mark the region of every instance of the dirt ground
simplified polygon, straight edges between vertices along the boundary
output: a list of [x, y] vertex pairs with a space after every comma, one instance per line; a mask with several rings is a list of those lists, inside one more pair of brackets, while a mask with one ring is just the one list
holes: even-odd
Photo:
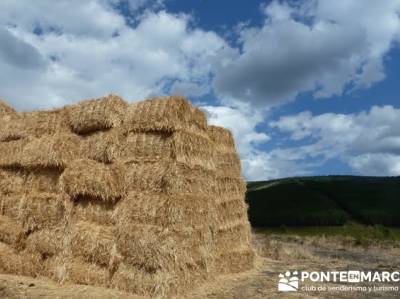
[[[392, 242], [371, 242], [360, 244], [349, 238], [339, 237], [303, 237], [283, 235], [272, 235], [254, 234], [254, 245], [259, 256], [256, 263], [256, 269], [243, 274], [222, 277], [212, 283], [192, 291], [186, 298], [231, 299], [253, 298], [257, 299], [274, 298], [400, 298], [400, 291], [386, 290], [371, 290], [370, 292], [359, 289], [335, 291], [329, 290], [318, 292], [318, 287], [326, 288], [354, 285], [360, 287], [399, 287], [400, 283], [378, 283], [336, 284], [332, 282], [317, 283], [309, 281], [300, 282], [299, 292], [282, 293], [277, 291], [277, 285], [279, 278], [279, 274], [288, 271], [346, 271], [350, 270], [369, 271], [400, 271], [400, 246]], [[10, 275], [0, 275], [0, 298], [30, 298], [34, 299], [39, 298], [140, 298], [113, 290], [95, 287], [71, 285], [60, 286], [50, 281]], [[317, 290], [309, 290], [313, 285]]]

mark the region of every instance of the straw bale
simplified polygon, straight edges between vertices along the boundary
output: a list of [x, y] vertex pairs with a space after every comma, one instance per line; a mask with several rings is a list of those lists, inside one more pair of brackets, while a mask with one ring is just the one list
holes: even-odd
[[236, 273], [252, 268], [254, 253], [251, 248], [251, 234], [244, 198], [246, 187], [240, 172], [240, 162], [231, 133], [223, 128], [208, 126], [203, 112], [193, 107], [186, 99], [179, 97], [162, 98], [129, 105], [115, 95], [95, 100], [90, 100], [58, 110], [26, 113], [7, 113], [0, 117], [0, 228], [0, 241], [11, 245], [0, 244], [0, 271], [48, 276], [59, 281], [112, 287], [151, 297], [173, 297], [222, 273]]
[[183, 131], [178, 131], [174, 133], [160, 132], [129, 132], [124, 135], [118, 130], [105, 131], [107, 132], [97, 132], [86, 137], [84, 143], [84, 155], [89, 158], [105, 163], [110, 163], [117, 160], [127, 163], [132, 162], [142, 162], [169, 161], [173, 160], [186, 164], [190, 166], [199, 165], [209, 169], [214, 169], [214, 151], [213, 144], [205, 133], [199, 130]]
[[234, 139], [232, 133], [228, 130], [224, 128], [212, 125], [211, 125], [207, 127], [207, 132], [211, 140], [215, 143], [216, 149], [219, 152], [235, 152], [235, 144]]
[[57, 133], [58, 134], [44, 136], [39, 138], [32, 139], [23, 149], [21, 157], [21, 166], [28, 168], [56, 168], [63, 169], [74, 160], [80, 158], [80, 138], [73, 134]]
[[223, 177], [220, 176], [216, 178], [216, 186], [215, 193], [219, 195], [222, 195], [231, 194], [231, 196], [243, 196], [243, 198], [246, 191], [246, 186], [245, 182], [242, 177], [227, 176], [223, 176]]
[[223, 253], [217, 257], [216, 261], [216, 265], [218, 273], [223, 274], [230, 274], [237, 273], [249, 270], [254, 267], [254, 262], [255, 254], [253, 250], [248, 246], [244, 246], [228, 252]]
[[22, 114], [15, 114], [13, 115], [3, 116], [1, 120], [0, 133], [0, 141], [2, 142], [13, 141], [21, 139], [26, 137], [29, 135], [26, 128], [25, 130], [24, 127], [24, 119]]
[[20, 140], [16, 140], [5, 142], [0, 142], [0, 167], [5, 167], [16, 168], [21, 166], [21, 155], [24, 147], [27, 143], [27, 140], [22, 139]]
[[176, 195], [170, 196], [157, 193], [146, 193], [130, 192], [124, 199], [119, 202], [115, 212], [115, 218], [120, 226], [129, 223], [139, 223], [153, 225], [158, 225], [166, 227], [183, 226], [196, 227], [204, 225], [209, 225], [215, 220], [216, 216], [215, 210], [212, 198], [195, 194], [181, 195]]
[[249, 247], [250, 242], [249, 238], [250, 232], [250, 228], [245, 221], [244, 223], [239, 223], [233, 226], [227, 227], [222, 228], [218, 229], [216, 236], [216, 245], [219, 252], [224, 252], [227, 250], [243, 245], [243, 246], [248, 245]]
[[20, 215], [19, 206], [20, 208], [20, 203], [24, 195], [22, 194], [10, 194], [6, 195], [0, 195], [0, 215], [3, 215], [8, 217], [12, 220], [14, 221], [18, 221]]
[[29, 112], [23, 114], [23, 123], [26, 128], [24, 129], [27, 135], [34, 137], [39, 137], [45, 135], [52, 135], [58, 133], [66, 133], [70, 132], [67, 124], [68, 116], [65, 109], [54, 109], [56, 110], [42, 111]]
[[164, 177], [164, 191], [168, 194], [195, 194], [214, 195], [215, 190], [217, 189], [215, 171], [205, 169], [199, 166], [190, 167], [184, 164], [180, 163], [170, 163], [167, 173]]
[[6, 115], [12, 114], [16, 114], [16, 111], [11, 107], [4, 101], [1, 98], [0, 101], [0, 117]]
[[207, 169], [215, 169], [214, 159], [215, 149], [214, 144], [205, 133], [199, 130], [179, 130], [181, 131], [174, 132], [172, 136], [172, 149], [173, 157], [177, 162], [184, 163], [190, 166], [201, 166]]
[[2, 273], [27, 276], [36, 277], [40, 270], [41, 266], [41, 258], [39, 254], [20, 252], [15, 251], [14, 249], [9, 246], [5, 244], [0, 242], [0, 272]]
[[69, 131], [65, 109], [57, 109], [58, 110], [28, 112], [16, 114], [11, 116], [8, 121], [4, 121], [0, 129], [0, 141], [8, 141], [22, 139], [30, 136], [33, 137], [40, 137], [44, 135], [51, 135], [56, 133], [67, 132]]
[[229, 152], [225, 153], [221, 152], [223, 153], [215, 153], [214, 156], [214, 161], [215, 167], [218, 171], [218, 175], [222, 176], [227, 173], [232, 176], [240, 177], [241, 175], [241, 164], [239, 155], [235, 152]]
[[171, 160], [171, 134], [163, 132], [149, 132], [145, 133], [135, 132], [131, 132], [127, 134], [125, 141], [121, 145], [120, 152], [120, 159], [127, 162], [136, 161], [150, 161]]
[[45, 228], [49, 228], [61, 222], [63, 218], [65, 210], [62, 195], [55, 194], [49, 193], [36, 193], [32, 192], [21, 197], [19, 208], [19, 219], [25, 231], [34, 231]]
[[176, 265], [179, 253], [178, 245], [171, 231], [167, 228], [159, 226], [144, 225], [138, 224], [134, 224], [126, 227], [120, 227], [117, 238], [117, 249], [123, 257], [125, 262], [131, 265], [143, 268], [149, 272], [154, 272], [161, 269], [172, 270]]
[[2, 193], [3, 195], [16, 194], [20, 193], [23, 187], [24, 179], [22, 173], [18, 171], [16, 171], [9, 169], [0, 169], [0, 197]]
[[10, 218], [6, 216], [0, 215], [0, 242], [3, 242], [10, 245], [15, 248], [21, 248], [23, 245], [24, 240], [25, 236], [22, 227], [17, 223]]
[[114, 202], [120, 198], [123, 194], [123, 167], [119, 164], [104, 165], [104, 164], [91, 160], [76, 160], [67, 167], [61, 177], [60, 180], [61, 189], [74, 199], [80, 196], [88, 196], [97, 199]]
[[180, 247], [180, 259], [182, 260], [182, 264], [200, 273], [200, 272], [211, 273], [214, 268], [215, 242], [215, 233], [213, 233], [212, 225], [209, 227], [205, 226], [196, 228], [188, 227], [183, 227], [174, 231], [175, 237]]
[[99, 225], [89, 222], [80, 221], [72, 225], [71, 251], [73, 256], [78, 257], [87, 262], [105, 266], [109, 265], [112, 249], [115, 242], [115, 231], [113, 227]]
[[243, 199], [239, 199], [241, 200], [233, 200], [225, 202], [217, 203], [216, 212], [217, 210], [218, 219], [219, 223], [222, 223], [231, 222], [237, 219], [238, 220], [243, 219], [247, 219], [247, 212], [248, 206]]
[[49, 228], [37, 231], [32, 233], [27, 237], [26, 244], [26, 251], [28, 252], [41, 254], [41, 256], [47, 258], [52, 256], [56, 256], [58, 254], [62, 251], [64, 234], [65, 233], [65, 229], [63, 225], [59, 225], [54, 228]]
[[117, 245], [117, 249], [126, 264], [142, 268], [149, 272], [154, 272], [160, 270], [164, 270], [172, 272], [186, 267], [189, 265], [198, 267], [201, 265], [204, 271], [211, 267], [209, 261], [213, 252], [213, 235], [209, 228], [198, 228], [182, 227], [178, 229], [170, 228], [159, 226], [139, 224], [130, 224], [120, 228], [118, 232]]
[[142, 268], [135, 266], [125, 264], [121, 264], [113, 276], [111, 282], [111, 287], [121, 290], [133, 293], [138, 295], [149, 296], [152, 298], [168, 298], [172, 291], [176, 291], [177, 285], [173, 284], [176, 280], [173, 273], [161, 270], [153, 271], [146, 271]]
[[114, 206], [111, 202], [98, 201], [94, 201], [89, 197], [77, 197], [74, 202], [73, 213], [73, 217], [72, 215], [74, 221], [87, 221], [105, 225], [113, 225], [116, 223], [116, 219], [114, 217]]
[[0, 142], [5, 142], [18, 140], [27, 137], [27, 134], [24, 133], [20, 115], [16, 114], [17, 115], [6, 115], [0, 116], [0, 120], [1, 124], [0, 129]]
[[24, 184], [24, 188], [25, 192], [43, 192], [56, 193], [60, 193], [59, 179], [62, 173], [62, 170], [58, 169], [49, 168], [45, 169], [37, 168], [39, 169], [33, 169], [27, 170], [23, 172]]
[[76, 105], [68, 107], [69, 119], [69, 123], [72, 131], [78, 134], [85, 134], [96, 131], [102, 130], [106, 130], [111, 128], [118, 127], [121, 123], [123, 117], [129, 105], [121, 98], [115, 95], [108, 95], [108, 96], [98, 99], [85, 100]]
[[107, 268], [103, 267], [93, 264], [88, 263], [78, 258], [58, 258], [53, 260], [51, 265], [49, 267], [49, 276], [51, 276], [58, 281], [62, 283], [70, 283], [88, 285], [99, 286], [103, 286], [107, 287], [109, 282], [109, 273]]
[[87, 158], [101, 162], [106, 163], [110, 163], [114, 161], [119, 157], [121, 149], [123, 137], [121, 131], [117, 129], [105, 131], [98, 131], [84, 136], [82, 144], [82, 155]]
[[125, 123], [126, 128], [130, 131], [162, 131], [171, 132], [192, 127], [196, 128], [205, 129], [207, 124], [206, 118], [203, 112], [195, 108], [183, 97], [176, 96], [174, 97], [169, 97], [147, 100], [130, 105], [126, 114]]
[[169, 163], [162, 161], [158, 162], [132, 163], [127, 163], [125, 166], [126, 171], [124, 180], [126, 189], [127, 191], [148, 192], [163, 192], [165, 183], [164, 177], [167, 175], [170, 166]]

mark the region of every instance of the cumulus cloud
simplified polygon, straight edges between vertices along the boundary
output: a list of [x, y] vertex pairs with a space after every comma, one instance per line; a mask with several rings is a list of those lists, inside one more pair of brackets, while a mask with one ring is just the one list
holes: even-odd
[[[2, 30], [0, 34], [0, 64], [8, 64], [0, 76], [1, 96], [13, 103], [18, 109], [28, 109], [58, 106], [84, 98], [100, 96], [112, 92], [119, 94], [129, 100], [136, 100], [155, 95], [161, 95], [172, 92], [185, 92], [189, 95], [199, 96], [208, 92], [211, 66], [218, 57], [231, 48], [217, 34], [190, 27], [190, 16], [170, 14], [162, 10], [143, 12], [135, 26], [128, 26], [117, 10], [106, 1], [41, 1], [39, 6], [27, 1], [5, 1], [0, 3], [0, 15]], [[39, 62], [47, 67], [33, 68]], [[70, 9], [75, 5], [81, 9]], [[23, 3], [27, 4], [22, 8]]]
[[[341, 94], [345, 90], [368, 87], [384, 78], [385, 74], [383, 59], [391, 47], [400, 41], [399, 1], [388, 0], [366, 5], [362, 0], [307, 0], [297, 4], [291, 1], [273, 2], [261, 8], [265, 21], [261, 27], [238, 26], [239, 34], [234, 46], [216, 33], [193, 26], [190, 14], [173, 14], [165, 10], [164, 0], [65, 0], [19, 1], [5, 0], [0, 2], [0, 96], [20, 110], [57, 107], [85, 98], [97, 97], [109, 93], [116, 93], [131, 101], [139, 100], [149, 96], [181, 93], [188, 96], [212, 99], [204, 107], [212, 123], [230, 128], [234, 132], [243, 161], [244, 174], [249, 178], [268, 178], [309, 173], [310, 165], [302, 164], [302, 156], [330, 156], [325, 147], [329, 144], [323, 134], [343, 133], [349, 128], [357, 136], [353, 118], [348, 115], [324, 115], [325, 119], [306, 113], [280, 120], [272, 129], [291, 132], [293, 140], [301, 141], [307, 138], [319, 138], [320, 142], [294, 149], [284, 148], [265, 150], [271, 142], [269, 133], [260, 133], [259, 125], [266, 121], [268, 107], [292, 101], [301, 92], [312, 92], [316, 98]], [[391, 159], [397, 155], [397, 139], [388, 133], [388, 138], [378, 144], [365, 146], [362, 139], [342, 134], [334, 152], [346, 154], [347, 162], [360, 172], [369, 167], [376, 169], [392, 167], [388, 172], [397, 172], [395, 164]], [[314, 120], [314, 126], [307, 127], [308, 120]], [[377, 130], [375, 138], [383, 138]], [[329, 128], [324, 126], [324, 122], [330, 122]], [[356, 153], [357, 144], [360, 152]]]
[[398, 121], [400, 117], [400, 110], [390, 106], [374, 106], [368, 111], [364, 111], [357, 114], [341, 114], [327, 113], [315, 116], [308, 112], [303, 112], [296, 115], [282, 117], [276, 121], [270, 122], [269, 126], [289, 135], [291, 140], [296, 141], [306, 140], [307, 144], [296, 147], [279, 149], [276, 151], [283, 151], [297, 161], [304, 161], [308, 159], [318, 157], [324, 160], [337, 158], [348, 164], [355, 172], [365, 175], [400, 175], [400, 125]]
[[235, 138], [237, 148], [241, 156], [243, 175], [250, 180], [255, 180], [270, 179], [279, 177], [310, 174], [308, 167], [299, 163], [281, 151], [274, 151], [267, 152], [261, 148], [272, 139], [268, 134], [258, 132], [257, 127], [265, 117], [260, 111], [252, 111], [247, 107], [211, 106], [202, 106], [201, 108], [207, 113], [209, 122], [211, 124], [222, 126], [231, 130]]
[[0, 54], [1, 60], [10, 65], [19, 68], [24, 68], [31, 69], [40, 68], [44, 66], [44, 60], [40, 53], [31, 45], [27, 43], [20, 40], [13, 35], [6, 29], [0, 27], [0, 39], [2, 42], [0, 45]]
[[341, 0], [337, 1], [321, 0], [318, 1], [306, 1], [301, 5], [293, 6], [275, 1], [263, 8], [266, 18], [263, 27], [243, 28], [240, 33], [241, 53], [223, 65], [217, 66], [214, 87], [218, 95], [227, 101], [247, 101], [259, 106], [266, 106], [278, 105], [294, 99], [301, 92], [312, 92], [317, 99], [342, 94], [346, 88], [353, 89], [368, 87], [384, 78], [383, 58], [397, 39], [400, 29], [400, 2], [396, 0], [381, 1], [367, 6], [364, 1], [354, 0]]

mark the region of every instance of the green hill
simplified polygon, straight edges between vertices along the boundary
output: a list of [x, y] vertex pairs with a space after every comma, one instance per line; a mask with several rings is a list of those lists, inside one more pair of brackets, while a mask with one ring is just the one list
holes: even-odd
[[346, 176], [325, 176], [321, 177], [300, 177], [258, 182], [248, 182], [247, 201], [249, 205], [249, 218], [254, 227], [289, 225], [300, 226], [341, 225], [348, 221], [366, 224], [379, 224], [387, 226], [400, 226], [400, 177], [368, 177]]

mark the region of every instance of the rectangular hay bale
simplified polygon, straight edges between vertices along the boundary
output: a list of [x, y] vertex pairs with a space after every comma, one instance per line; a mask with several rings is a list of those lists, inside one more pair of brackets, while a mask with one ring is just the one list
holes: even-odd
[[23, 149], [27, 143], [27, 140], [23, 139], [19, 140], [14, 140], [6, 142], [0, 142], [0, 167], [9, 168], [16, 168], [21, 167], [21, 163], [22, 153]]
[[216, 151], [221, 153], [236, 152], [234, 139], [232, 133], [228, 130], [222, 127], [211, 125], [207, 127], [207, 132], [210, 139], [215, 143]]
[[103, 201], [93, 200], [93, 198], [81, 196], [75, 199], [73, 203], [72, 214], [69, 220], [76, 221], [86, 221], [95, 223], [103, 225], [115, 225], [117, 220], [114, 215], [115, 211], [115, 207], [113, 203]]
[[147, 100], [130, 105], [127, 112], [125, 123], [127, 130], [141, 132], [158, 131], [173, 132], [181, 129], [196, 128], [205, 129], [207, 122], [206, 118], [203, 112], [198, 109], [193, 107], [185, 98], [176, 96], [177, 97], [169, 97]]
[[67, 108], [69, 116], [69, 124], [72, 131], [78, 134], [87, 134], [96, 131], [105, 130], [117, 127], [121, 124], [124, 115], [128, 106], [128, 104], [121, 98], [115, 95], [109, 95], [102, 98], [82, 101], [76, 105], [71, 106]]
[[121, 164], [116, 164], [106, 165], [92, 160], [76, 160], [68, 166], [60, 178], [61, 189], [70, 196], [73, 200], [81, 196], [87, 196], [105, 201], [115, 202], [123, 195], [124, 189], [124, 170]]
[[21, 191], [24, 185], [24, 181], [23, 172], [17, 171], [19, 170], [7, 169], [0, 169], [0, 196], [2, 195], [17, 194], [21, 193]]
[[216, 266], [218, 273], [225, 274], [231, 274], [243, 272], [254, 268], [254, 264], [255, 254], [253, 250], [249, 246], [238, 248], [231, 251], [225, 252], [216, 257]]
[[65, 109], [54, 109], [56, 110], [44, 111], [40, 111], [20, 113], [13, 115], [6, 121], [4, 121], [0, 127], [0, 141], [7, 141], [23, 139], [29, 137], [40, 137], [44, 135], [50, 135], [58, 133], [70, 131], [67, 124], [67, 117]]
[[152, 298], [168, 298], [171, 294], [173, 292], [177, 290], [177, 284], [175, 286], [173, 274], [166, 271], [147, 271], [139, 267], [136, 267], [131, 265], [121, 264], [113, 276], [111, 282], [111, 286], [120, 290], [133, 293], [142, 296], [149, 296]]
[[33, 193], [33, 192], [22, 196], [19, 206], [19, 215], [18, 220], [26, 231], [34, 231], [46, 228], [50, 228], [62, 222], [64, 217], [65, 209], [62, 195], [47, 193]]
[[23, 244], [25, 237], [22, 227], [15, 221], [14, 221], [10, 218], [6, 216], [0, 215], [0, 242], [6, 243], [14, 248], [21, 248]]
[[80, 221], [71, 225], [71, 254], [75, 257], [80, 258], [86, 262], [91, 263], [96, 263], [97, 265], [108, 266], [110, 262], [112, 250], [115, 243], [115, 229], [112, 227], [92, 223], [83, 221]]
[[210, 140], [205, 131], [199, 130], [180, 130], [172, 133], [172, 156], [178, 163], [182, 163], [187, 165], [190, 167], [194, 167], [199, 166], [204, 168], [213, 170], [216, 168], [215, 161], [215, 152], [214, 143]]
[[53, 135], [48, 135], [38, 138], [30, 138], [29, 142], [24, 147], [22, 151], [20, 164], [22, 167], [35, 169], [40, 168], [56, 168], [63, 169], [74, 160], [81, 158], [80, 149], [80, 138], [73, 134], [58, 133]]
[[35, 277], [40, 273], [41, 265], [41, 260], [40, 255], [31, 253], [22, 252], [18, 252], [11, 247], [5, 244], [0, 242], [0, 272], [3, 273], [17, 275], [21, 275]]
[[179, 227], [183, 226], [194, 227], [198, 227], [206, 225], [211, 225], [216, 219], [216, 213], [213, 202], [211, 197], [194, 194], [182, 195], [177, 194], [172, 196], [158, 193], [144, 193], [132, 192], [119, 202], [115, 211], [115, 218], [120, 226], [124, 226], [127, 223], [137, 223], [162, 226], [167, 227]]

